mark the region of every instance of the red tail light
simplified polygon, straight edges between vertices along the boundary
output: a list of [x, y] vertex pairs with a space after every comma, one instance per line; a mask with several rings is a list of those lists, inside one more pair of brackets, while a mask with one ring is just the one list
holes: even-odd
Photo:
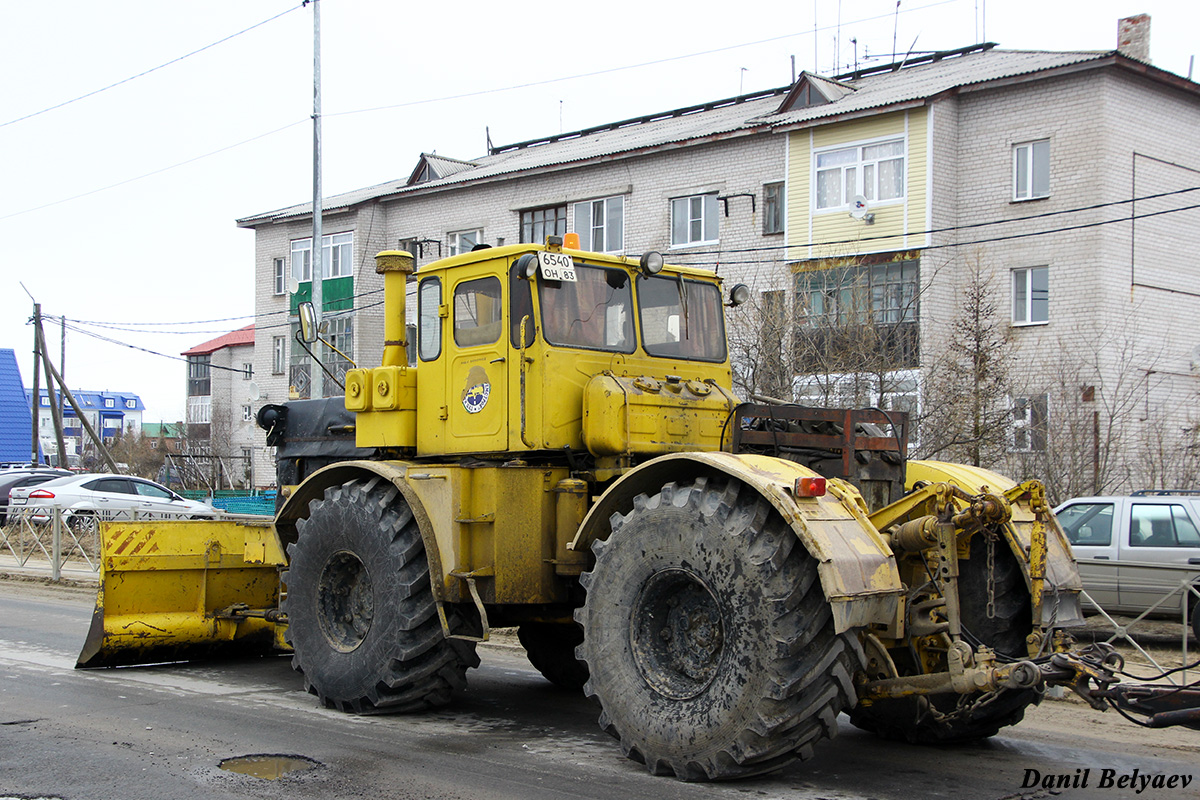
[[54, 493], [48, 490], [40, 489], [39, 490], [35, 490], [29, 493], [28, 498], [33, 499], [52, 499], [55, 497]]
[[799, 477], [795, 483], [795, 494], [799, 497], [819, 497], [826, 495], [826, 478], [822, 477]]

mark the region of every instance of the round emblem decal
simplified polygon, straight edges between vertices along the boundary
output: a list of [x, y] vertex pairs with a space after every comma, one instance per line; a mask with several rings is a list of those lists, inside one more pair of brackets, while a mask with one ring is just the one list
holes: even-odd
[[476, 414], [480, 412], [486, 407], [490, 394], [491, 387], [485, 370], [478, 366], [474, 366], [469, 372], [466, 380], [467, 385], [462, 394], [462, 403], [467, 412], [471, 414]]
[[488, 401], [490, 393], [490, 384], [485, 382], [467, 388], [464, 393], [462, 400], [464, 406], [467, 411], [472, 414], [479, 413], [486, 405]]

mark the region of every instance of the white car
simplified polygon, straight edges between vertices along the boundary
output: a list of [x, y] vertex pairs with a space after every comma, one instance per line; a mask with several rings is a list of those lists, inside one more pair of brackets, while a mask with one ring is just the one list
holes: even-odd
[[76, 528], [92, 528], [96, 520], [147, 518], [188, 518], [211, 517], [217, 514], [213, 508], [203, 503], [185, 499], [157, 483], [132, 476], [93, 473], [66, 476], [34, 486], [14, 488], [9, 495], [9, 514], [26, 514], [37, 524], [51, 520], [54, 507], [61, 507], [66, 522]]

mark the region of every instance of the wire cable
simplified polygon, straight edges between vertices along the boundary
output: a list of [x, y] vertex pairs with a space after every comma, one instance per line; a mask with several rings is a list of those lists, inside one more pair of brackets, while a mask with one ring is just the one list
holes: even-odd
[[164, 63], [106, 86], [26, 115], [0, 123], [0, 128], [24, 121], [58, 109], [117, 87], [177, 63], [208, 50], [267, 24], [303, 7], [303, 4], [291, 8], [236, 33], [230, 35]]

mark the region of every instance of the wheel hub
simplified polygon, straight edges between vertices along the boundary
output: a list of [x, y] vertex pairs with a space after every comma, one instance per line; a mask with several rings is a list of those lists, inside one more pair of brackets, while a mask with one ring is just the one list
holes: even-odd
[[634, 660], [643, 678], [657, 691], [673, 699], [687, 699], [698, 695], [714, 679], [724, 643], [724, 626], [720, 606], [715, 596], [703, 579], [689, 570], [672, 568], [655, 573], [647, 580], [634, 604], [631, 643]]
[[316, 601], [317, 615], [321, 630], [330, 646], [340, 652], [351, 652], [361, 645], [371, 627], [373, 616], [373, 594], [370, 576], [363, 562], [352, 552], [340, 551], [331, 555], [325, 565], [318, 584]]

